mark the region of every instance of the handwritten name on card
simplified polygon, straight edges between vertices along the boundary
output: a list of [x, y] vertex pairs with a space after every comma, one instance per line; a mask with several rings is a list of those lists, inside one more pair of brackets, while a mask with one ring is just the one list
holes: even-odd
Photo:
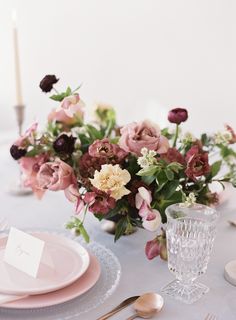
[[35, 278], [37, 277], [38, 272], [39, 268], [42, 258], [45, 246], [45, 242], [42, 240], [22, 231], [12, 227], [10, 230], [4, 256], [4, 262], [5, 262], [23, 272]]

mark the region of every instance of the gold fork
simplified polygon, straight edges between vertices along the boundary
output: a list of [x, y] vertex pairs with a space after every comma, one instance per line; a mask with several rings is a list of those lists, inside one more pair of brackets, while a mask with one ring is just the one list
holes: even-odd
[[217, 317], [216, 316], [209, 313], [208, 313], [204, 320], [217, 320]]

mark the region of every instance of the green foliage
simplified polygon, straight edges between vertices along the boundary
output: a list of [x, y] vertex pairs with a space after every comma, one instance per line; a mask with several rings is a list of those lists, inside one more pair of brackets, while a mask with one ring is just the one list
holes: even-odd
[[83, 222], [78, 218], [77, 217], [73, 217], [66, 225], [66, 229], [70, 229], [68, 230], [74, 229], [76, 234], [79, 235], [81, 235], [88, 244], [90, 240], [88, 233], [84, 227]]
[[66, 91], [61, 93], [60, 93], [50, 96], [50, 100], [51, 98], [52, 100], [61, 102], [65, 97], [72, 95], [72, 91], [70, 87], [67, 87]]

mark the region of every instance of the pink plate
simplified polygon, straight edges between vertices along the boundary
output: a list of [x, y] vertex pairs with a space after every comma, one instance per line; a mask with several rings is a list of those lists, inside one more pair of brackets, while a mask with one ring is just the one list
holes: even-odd
[[7, 303], [0, 306], [4, 308], [21, 309], [29, 309], [47, 307], [63, 303], [78, 297], [86, 292], [95, 285], [99, 278], [101, 272], [100, 265], [96, 257], [90, 254], [90, 264], [85, 274], [79, 279], [72, 284], [60, 290], [45, 294], [39, 295], [30, 296], [16, 301]]
[[42, 232], [32, 233], [32, 235], [45, 241], [47, 245], [48, 251], [52, 259], [54, 265], [53, 269], [41, 263], [39, 270], [38, 277], [34, 278], [20, 271], [4, 262], [3, 261], [4, 252], [7, 239], [6, 237], [0, 239], [0, 292], [15, 295], [27, 295], [42, 294], [61, 289], [69, 285], [81, 277], [85, 272], [88, 269], [90, 257], [86, 249], [81, 246], [78, 242], [69, 239], [63, 236]]

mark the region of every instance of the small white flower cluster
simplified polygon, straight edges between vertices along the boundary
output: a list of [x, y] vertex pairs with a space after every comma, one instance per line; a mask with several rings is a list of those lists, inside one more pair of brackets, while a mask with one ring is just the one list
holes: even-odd
[[196, 197], [194, 193], [192, 192], [187, 196], [186, 197], [186, 198], [184, 202], [184, 203], [181, 204], [182, 207], [189, 207], [195, 204], [196, 202]]
[[187, 144], [192, 143], [196, 141], [196, 137], [190, 132], [187, 132], [182, 136], [181, 140], [183, 144]]
[[230, 131], [228, 130], [226, 130], [222, 132], [217, 132], [215, 135], [214, 139], [216, 144], [219, 144], [228, 145], [232, 139], [232, 135]]
[[155, 157], [157, 153], [153, 150], [149, 150], [146, 148], [142, 148], [141, 151], [142, 156], [138, 158], [138, 160], [137, 161], [141, 168], [145, 169], [152, 165], [156, 163], [156, 159]]

